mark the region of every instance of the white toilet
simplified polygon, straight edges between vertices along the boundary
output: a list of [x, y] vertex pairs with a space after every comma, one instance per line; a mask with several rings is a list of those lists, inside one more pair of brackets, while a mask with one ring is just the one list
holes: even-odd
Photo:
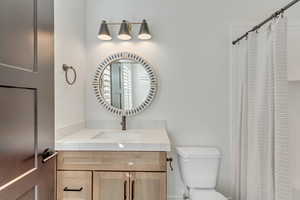
[[177, 147], [177, 152], [179, 160], [179, 163], [181, 174], [182, 179], [189, 192], [188, 197], [192, 200], [228, 200], [223, 195], [215, 190], [216, 185], [217, 181], [219, 167], [221, 156], [221, 154], [219, 150], [215, 148], [205, 147]]

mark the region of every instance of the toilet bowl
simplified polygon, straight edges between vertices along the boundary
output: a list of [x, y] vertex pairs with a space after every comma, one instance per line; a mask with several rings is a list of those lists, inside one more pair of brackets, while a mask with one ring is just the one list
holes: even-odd
[[177, 152], [181, 177], [188, 191], [188, 195], [191, 200], [228, 200], [225, 196], [215, 190], [216, 186], [221, 155], [220, 151], [216, 148], [208, 147], [176, 147]]

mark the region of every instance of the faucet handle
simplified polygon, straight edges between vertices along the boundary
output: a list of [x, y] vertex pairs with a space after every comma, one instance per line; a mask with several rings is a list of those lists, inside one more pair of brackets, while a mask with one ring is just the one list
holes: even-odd
[[120, 124], [121, 124], [122, 128], [122, 130], [126, 130], [127, 129], [126, 116], [122, 116], [122, 120]]

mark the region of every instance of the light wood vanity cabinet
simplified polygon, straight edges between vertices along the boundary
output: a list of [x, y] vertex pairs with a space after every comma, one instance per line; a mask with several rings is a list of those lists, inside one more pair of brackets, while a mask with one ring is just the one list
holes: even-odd
[[[166, 164], [166, 152], [102, 152], [59, 152], [57, 162], [57, 200], [166, 200], [167, 167]], [[66, 191], [66, 188], [71, 190]]]

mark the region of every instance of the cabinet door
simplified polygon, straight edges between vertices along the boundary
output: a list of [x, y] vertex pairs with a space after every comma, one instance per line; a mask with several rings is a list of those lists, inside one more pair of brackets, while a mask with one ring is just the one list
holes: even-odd
[[92, 198], [92, 172], [74, 171], [58, 171], [57, 174], [57, 200], [91, 200]]
[[166, 192], [167, 194], [166, 185], [166, 173], [161, 173], [141, 172], [136, 172], [131, 174], [130, 185], [130, 191], [131, 199], [129, 200], [166, 200]]
[[129, 200], [129, 173], [127, 172], [94, 172], [93, 181], [93, 199], [96, 200]]

